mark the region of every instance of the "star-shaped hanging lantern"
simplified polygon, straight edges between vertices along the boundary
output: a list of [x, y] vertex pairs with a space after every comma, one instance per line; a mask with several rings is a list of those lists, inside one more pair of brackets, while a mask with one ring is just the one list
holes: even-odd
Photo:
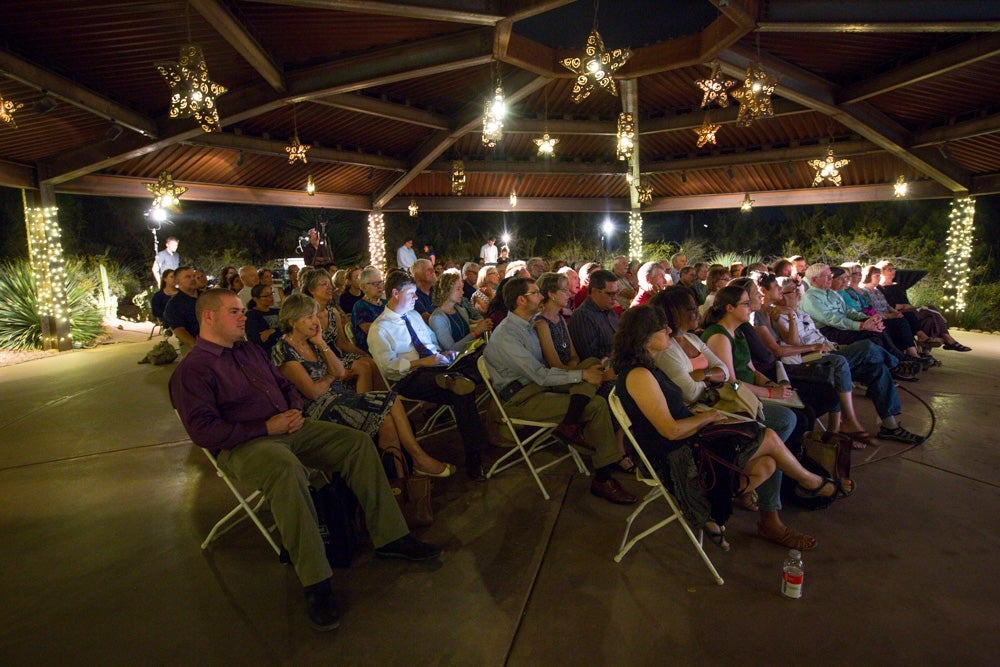
[[557, 138], [550, 137], [547, 131], [543, 133], [542, 137], [533, 139], [534, 142], [538, 148], [538, 155], [548, 157], [554, 155], [554, 147], [560, 140]]
[[753, 207], [755, 203], [755, 200], [751, 199], [749, 193], [745, 193], [745, 197], [741, 203], [740, 208], [742, 212], [747, 213], [751, 212]]
[[227, 88], [210, 80], [201, 47], [193, 44], [187, 44], [180, 47], [179, 59], [177, 63], [170, 62], [156, 63], [156, 68], [166, 80], [171, 90], [171, 96], [169, 114], [170, 118], [185, 118], [193, 116], [205, 132], [221, 131], [216, 102], [217, 97], [227, 92]]
[[814, 187], [820, 184], [824, 181], [828, 181], [839, 187], [842, 181], [839, 170], [851, 161], [847, 159], [842, 159], [838, 160], [835, 158], [832, 145], [829, 145], [825, 159], [810, 160], [808, 163], [810, 167], [816, 170], [816, 174], [812, 183]]
[[285, 147], [285, 150], [288, 155], [288, 164], [294, 164], [297, 160], [301, 160], [306, 165], [308, 162], [306, 155], [307, 151], [311, 149], [311, 145], [303, 145], [296, 134], [292, 139], [289, 145]]
[[898, 199], [903, 198], [906, 196], [908, 189], [908, 185], [904, 175], [899, 175], [894, 185], [894, 191], [893, 196]]
[[564, 58], [560, 62], [563, 66], [577, 74], [572, 91], [572, 98], [575, 103], [579, 103], [588, 97], [594, 88], [599, 86], [617, 97], [617, 88], [612, 75], [631, 58], [630, 48], [617, 49], [607, 52], [599, 33], [595, 27], [588, 37], [583, 58], [578, 57]]
[[732, 92], [732, 97], [740, 103], [740, 107], [737, 119], [737, 124], [744, 127], [748, 126], [758, 119], [773, 117], [773, 111], [771, 99], [777, 80], [767, 74], [760, 62], [754, 62], [748, 67], [743, 87]]
[[716, 145], [716, 134], [722, 125], [712, 123], [707, 113], [702, 125], [699, 129], [694, 130], [698, 137], [697, 144], [698, 149], [709, 143]]
[[716, 103], [722, 108], [728, 107], [729, 103], [728, 92], [737, 82], [731, 79], [726, 79], [721, 70], [721, 64], [717, 61], [713, 61], [710, 66], [712, 67], [711, 75], [707, 78], [694, 81], [697, 85], [704, 92], [701, 108], [706, 108], [712, 103]]
[[13, 118], [13, 114], [20, 109], [23, 108], [23, 103], [16, 103], [11, 100], [4, 100], [1, 94], [0, 97], [0, 121], [16, 129], [17, 125]]
[[157, 183], [144, 183], [145, 188], [154, 196], [152, 204], [152, 209], [167, 209], [177, 211], [179, 204], [179, 197], [187, 191], [186, 187], [180, 186], [175, 184], [170, 173], [167, 170], [160, 173]]

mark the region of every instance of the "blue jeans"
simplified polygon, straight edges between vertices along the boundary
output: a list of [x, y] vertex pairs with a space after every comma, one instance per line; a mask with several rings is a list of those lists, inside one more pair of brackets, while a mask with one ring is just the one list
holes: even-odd
[[[796, 417], [794, 412], [788, 408], [780, 405], [763, 403], [765, 425], [775, 431], [783, 442], [790, 436], [796, 426]], [[780, 495], [782, 476], [781, 470], [776, 470], [772, 476], [757, 488], [758, 504], [761, 511], [777, 511], [782, 509]]]
[[840, 347], [835, 353], [847, 359], [853, 378], [867, 387], [866, 395], [873, 403], [879, 417], [884, 418], [901, 414], [901, 405], [890, 370], [899, 363], [898, 359], [881, 347], [866, 340]]

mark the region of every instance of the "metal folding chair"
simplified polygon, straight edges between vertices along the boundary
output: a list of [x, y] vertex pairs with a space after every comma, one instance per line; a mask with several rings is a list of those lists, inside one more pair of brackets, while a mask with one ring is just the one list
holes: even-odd
[[[454, 412], [451, 406], [447, 404], [441, 404], [415, 433], [417, 441], [439, 434], [456, 427], [456, 422], [454, 418]], [[406, 407], [406, 415], [411, 416], [426, 402], [418, 399], [412, 399], [399, 394], [399, 398]], [[396, 383], [389, 380], [381, 367], [375, 364], [386, 387], [392, 390]], [[440, 421], [449, 414], [452, 422], [441, 426]]]
[[[675, 501], [657, 474], [631, 430], [631, 422], [614, 390], [611, 391], [608, 401], [612, 411], [642, 462], [642, 466], [637, 466], [636, 474], [638, 479], [652, 488], [642, 501], [626, 520], [626, 527], [618, 553], [613, 557], [618, 564], [630, 550], [640, 541], [673, 521], [677, 521], [719, 585], [723, 585], [724, 581], [705, 552], [702, 545], [703, 532], [699, 530], [699, 537], [695, 537], [694, 533], [680, 511]], [[630, 533], [635, 520], [649, 504], [662, 497], [666, 501], [671, 511], [669, 516], [629, 539]], [[642, 473], [643, 466], [651, 477], [645, 477]]]
[[[529, 469], [545, 499], [549, 500], [550, 496], [540, 478], [538, 473], [561, 462], [567, 458], [572, 458], [580, 472], [588, 476], [589, 472], [573, 444], [566, 443], [568, 453], [540, 466], [536, 466], [531, 459], [532, 455], [560, 442], [553, 434], [559, 423], [510, 418], [493, 386], [484, 356], [477, 359], [477, 366], [489, 392], [499, 411], [502, 421], [507, 427], [516, 445], [494, 463], [487, 473], [487, 479], [523, 461]], [[518, 429], [532, 429], [527, 437], [522, 438], [518, 431]]]

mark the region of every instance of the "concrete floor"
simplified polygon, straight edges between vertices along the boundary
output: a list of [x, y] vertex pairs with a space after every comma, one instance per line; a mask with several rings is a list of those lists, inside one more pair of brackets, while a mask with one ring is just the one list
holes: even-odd
[[[461, 476], [435, 484], [436, 523], [420, 535], [446, 548], [440, 563], [425, 565], [376, 560], [365, 550], [350, 570], [336, 571], [334, 583], [345, 611], [338, 632], [317, 634], [306, 624], [301, 589], [290, 567], [280, 565], [256, 530], [243, 525], [203, 554], [198, 547], [209, 527], [233, 504], [227, 491], [189, 441], [170, 409], [164, 386], [172, 368], [136, 364], [151, 344], [115, 344], [0, 369], [0, 495], [0, 664], [5, 665], [532, 665], [811, 664], [997, 664], [1000, 536], [989, 519], [1000, 512], [1000, 459], [993, 424], [1000, 394], [1000, 336], [962, 334], [973, 353], [939, 352], [943, 364], [909, 387], [932, 407], [937, 421], [930, 441], [914, 450], [888, 445], [854, 453], [858, 494], [820, 513], [785, 511], [785, 522], [816, 535], [821, 545], [805, 555], [805, 598], [790, 602], [777, 593], [783, 549], [754, 537], [754, 516], [740, 510], [729, 525], [733, 551], [706, 548], [727, 583], [717, 587], [679, 529], [669, 527], [637, 546], [620, 565], [612, 561], [629, 510], [589, 496], [588, 483], [567, 461], [543, 476], [554, 499], [544, 501], [523, 469], [511, 470], [486, 484], [470, 484]], [[931, 427], [930, 412], [904, 393], [904, 425], [923, 433]], [[446, 438], [428, 448], [456, 462], [462, 458]], [[874, 411], [860, 396], [858, 409], [871, 423]], [[623, 483], [638, 493], [642, 487], [623, 476]]]

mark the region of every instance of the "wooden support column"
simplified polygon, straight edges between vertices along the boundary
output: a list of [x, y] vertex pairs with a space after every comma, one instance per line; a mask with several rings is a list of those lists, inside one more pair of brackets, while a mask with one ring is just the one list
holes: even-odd
[[70, 316], [66, 290], [65, 266], [53, 186], [43, 183], [38, 191], [22, 190], [22, 199], [24, 206], [30, 265], [36, 286], [36, 297], [43, 349], [67, 350], [73, 348], [69, 322]]

